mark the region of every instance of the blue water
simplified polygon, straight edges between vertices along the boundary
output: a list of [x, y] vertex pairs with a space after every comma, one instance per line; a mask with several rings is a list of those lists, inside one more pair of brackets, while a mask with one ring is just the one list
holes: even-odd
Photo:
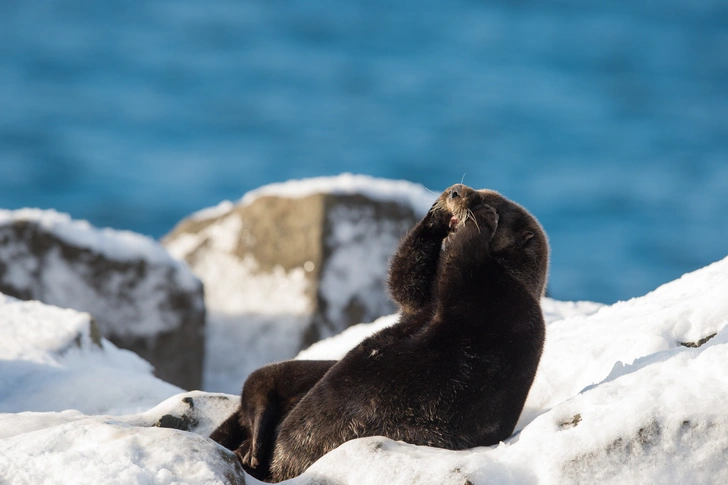
[[497, 189], [535, 212], [549, 233], [553, 251], [549, 292], [556, 298], [613, 301], [640, 295], [669, 280], [728, 255], [728, 4], [720, 0], [604, 2], [585, 0], [484, 1], [268, 0], [192, 1], [88, 0], [66, 1], [0, 1], [0, 208], [52, 207], [98, 225], [133, 230], [160, 238], [187, 214], [273, 181], [350, 172], [413, 180], [437, 191], [464, 178], [467, 185]]

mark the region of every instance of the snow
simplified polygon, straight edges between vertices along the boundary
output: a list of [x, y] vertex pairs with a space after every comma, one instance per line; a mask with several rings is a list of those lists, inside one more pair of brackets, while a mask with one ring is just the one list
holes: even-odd
[[530, 393], [526, 406], [538, 410], [547, 409], [573, 396], [586, 387], [603, 381], [615, 367], [632, 365], [637, 359], [669, 350], [686, 351], [679, 342], [693, 342], [721, 331], [728, 321], [728, 258], [663, 286], [643, 297], [605, 307], [588, 317], [578, 316], [553, 323], [548, 327], [547, 342], [536, 379]]
[[234, 207], [234, 203], [228, 200], [223, 200], [218, 205], [202, 209], [193, 213], [190, 217], [195, 220], [201, 220], [212, 219], [217, 218], [231, 211]]
[[424, 215], [431, 205], [438, 194], [434, 194], [421, 185], [404, 180], [395, 180], [379, 178], [359, 174], [343, 173], [335, 176], [316, 177], [269, 184], [248, 192], [239, 200], [235, 203], [228, 200], [222, 201], [218, 205], [203, 209], [192, 214], [190, 218], [199, 221], [217, 218], [229, 213], [238, 204], [244, 206], [252, 203], [259, 198], [269, 196], [292, 198], [303, 198], [316, 194], [350, 195], [359, 194], [364, 195], [373, 200], [388, 202], [392, 201], [399, 202], [410, 207], [416, 215]]
[[363, 323], [352, 326], [335, 336], [327, 338], [315, 343], [308, 348], [298, 353], [295, 359], [312, 360], [337, 360], [342, 358], [348, 351], [354, 347], [365, 338], [377, 331], [397, 323], [399, 317], [398, 313], [380, 318], [371, 323]]
[[112, 420], [91, 419], [57, 426], [7, 439], [1, 443], [0, 476], [19, 484], [91, 484], [108, 483], [161, 484], [222, 484], [234, 483], [228, 478], [229, 469], [234, 469], [235, 459], [210, 440], [200, 436], [176, 430], [136, 427]]
[[[199, 391], [175, 395], [146, 412], [128, 416], [86, 416], [76, 411], [6, 414], [0, 416], [0, 483], [28, 484], [43, 483], [76, 483], [80, 484], [115, 483], [171, 484], [175, 483], [202, 484], [243, 483], [242, 470], [233, 455], [205, 437], [234, 410], [237, 403], [234, 396], [210, 394]], [[189, 432], [158, 427], [162, 416], [187, 416], [191, 424]]]
[[185, 265], [175, 259], [157, 242], [151, 238], [133, 232], [116, 230], [108, 228], [100, 229], [94, 227], [84, 220], [72, 220], [68, 214], [58, 212], [54, 210], [44, 210], [32, 208], [26, 208], [12, 211], [0, 209], [0, 226], [9, 225], [21, 222], [29, 222], [37, 224], [41, 227], [69, 244], [89, 249], [101, 254], [110, 259], [118, 261], [125, 261], [141, 259], [150, 263], [155, 263], [175, 267], [177, 281], [184, 288], [192, 290], [198, 288], [199, 282]]
[[372, 207], [352, 207], [338, 206], [328, 212], [330, 232], [328, 236], [327, 246], [332, 249], [321, 275], [319, 291], [326, 303], [326, 315], [329, 322], [346, 322], [346, 307], [354, 300], [377, 315], [389, 314], [393, 309], [391, 301], [382, 299], [381, 295], [387, 291], [383, 283], [386, 279], [386, 271], [389, 259], [397, 248], [400, 238], [405, 234], [398, 225], [392, 221], [377, 221]]
[[431, 205], [438, 194], [434, 195], [421, 185], [403, 180], [394, 180], [371, 177], [366, 175], [344, 173], [336, 176], [311, 178], [299, 180], [291, 180], [286, 182], [270, 184], [246, 193], [240, 201], [241, 205], [246, 205], [263, 196], [274, 196], [292, 198], [303, 198], [313, 194], [322, 193], [341, 195], [361, 194], [378, 201], [396, 201], [410, 206], [415, 214], [424, 215]]
[[119, 349], [110, 342], [98, 337], [98, 331], [93, 330], [90, 314], [68, 309], [63, 309], [33, 301], [22, 301], [0, 294], [0, 412], [41, 411], [76, 409], [88, 414], [116, 414], [140, 412], [182, 390], [153, 376], [151, 365], [130, 351]]
[[[646, 296], [609, 306], [583, 302], [542, 301], [548, 325], [545, 353], [515, 435], [497, 446], [454, 451], [415, 446], [377, 436], [348, 442], [320, 459], [306, 473], [286, 483], [294, 485], [314, 483], [471, 484], [669, 483], [728, 484], [728, 415], [724, 410], [728, 395], [728, 258], [662, 286]], [[0, 411], [0, 462], [0, 483], [156, 483], [237, 483], [241, 476], [231, 454], [204, 437], [235, 407], [235, 396], [199, 392], [179, 394], [177, 389], [153, 378], [146, 363], [102, 340], [102, 347], [96, 346], [86, 314], [0, 296]], [[300, 353], [298, 358], [337, 358], [371, 332], [397, 321], [396, 314], [351, 328]], [[152, 427], [163, 415], [190, 417], [190, 432]]]
[[150, 409], [132, 414], [113, 414], [95, 413], [96, 415], [88, 415], [74, 409], [54, 412], [25, 412], [0, 414], [0, 439], [8, 438], [34, 431], [72, 422], [96, 418], [121, 422], [136, 426], [155, 426], [163, 416], [168, 415], [187, 418], [190, 431], [203, 436], [207, 436], [234, 410], [238, 403], [238, 397], [226, 394], [197, 391], [191, 391], [184, 393], [176, 393]]
[[[213, 484], [242, 483], [242, 471], [231, 454], [206, 438], [237, 406], [238, 398], [234, 396], [199, 392], [180, 393], [180, 389], [154, 377], [149, 364], [131, 352], [119, 349], [106, 340], [98, 337], [89, 314], [55, 307], [34, 301], [22, 301], [0, 294], [0, 484], [74, 483], [169, 484], [176, 483]], [[191, 432], [156, 427], [163, 416], [185, 417]]]
[[[697, 483], [715, 484], [728, 482], [728, 417], [723, 410], [728, 394], [728, 376], [724, 371], [728, 362], [728, 258], [668, 284], [643, 297], [607, 307], [585, 303], [563, 304], [546, 299], [543, 305], [553, 313], [578, 313], [567, 318], [549, 321], [545, 351], [515, 435], [499, 446], [455, 452], [418, 447], [377, 437], [348, 442], [321, 459], [293, 483], [309, 483], [315, 476], [342, 483], [460, 484], [465, 483], [559, 484], [572, 483]], [[343, 335], [318, 344], [299, 358], [325, 358], [327, 345], [335, 356], [352, 342]], [[681, 344], [699, 341], [718, 334], [696, 349]], [[381, 318], [375, 325], [392, 323]]]

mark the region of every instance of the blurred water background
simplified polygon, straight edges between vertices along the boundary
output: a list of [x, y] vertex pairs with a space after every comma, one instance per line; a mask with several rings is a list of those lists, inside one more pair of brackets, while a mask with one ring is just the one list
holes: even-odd
[[53, 207], [98, 225], [133, 230], [159, 238], [185, 215], [271, 182], [345, 172], [412, 180], [437, 192], [465, 176], [466, 185], [494, 188], [526, 206], [540, 219], [550, 236], [553, 252], [549, 293], [556, 298], [611, 302], [643, 294], [659, 285], [728, 255], [728, 4], [722, 0], [679, 0], [616, 2], [581, 0], [453, 1], [308, 0], [151, 1], [131, 0], [0, 0], [0, 208]]

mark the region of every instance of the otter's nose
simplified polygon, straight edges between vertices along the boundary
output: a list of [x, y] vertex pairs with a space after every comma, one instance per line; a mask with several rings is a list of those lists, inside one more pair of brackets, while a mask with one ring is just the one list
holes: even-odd
[[459, 197], [460, 193], [458, 187], [454, 187], [450, 189], [449, 195], [450, 199], [454, 199], [458, 197]]

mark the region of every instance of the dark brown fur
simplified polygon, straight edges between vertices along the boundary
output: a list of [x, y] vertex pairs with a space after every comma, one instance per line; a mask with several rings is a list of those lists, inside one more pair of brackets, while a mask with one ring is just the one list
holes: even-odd
[[446, 190], [427, 215], [402, 242], [391, 264], [390, 277], [391, 294], [402, 306], [401, 322], [364, 340], [325, 374], [283, 419], [278, 430], [271, 468], [272, 478], [275, 482], [299, 475], [320, 457], [349, 439], [379, 435], [416, 444], [458, 449], [491, 445], [511, 436], [536, 372], [546, 332], [539, 303], [545, 288], [548, 265], [548, 244], [541, 226], [527, 211], [493, 191], [476, 191], [459, 184]]
[[245, 382], [242, 390], [240, 407], [209, 436], [212, 439], [236, 454], [247, 472], [258, 479], [268, 479], [270, 462], [275, 436], [275, 429], [287, 414], [329, 369], [336, 361], [322, 361], [290, 360], [265, 366], [252, 373]]

